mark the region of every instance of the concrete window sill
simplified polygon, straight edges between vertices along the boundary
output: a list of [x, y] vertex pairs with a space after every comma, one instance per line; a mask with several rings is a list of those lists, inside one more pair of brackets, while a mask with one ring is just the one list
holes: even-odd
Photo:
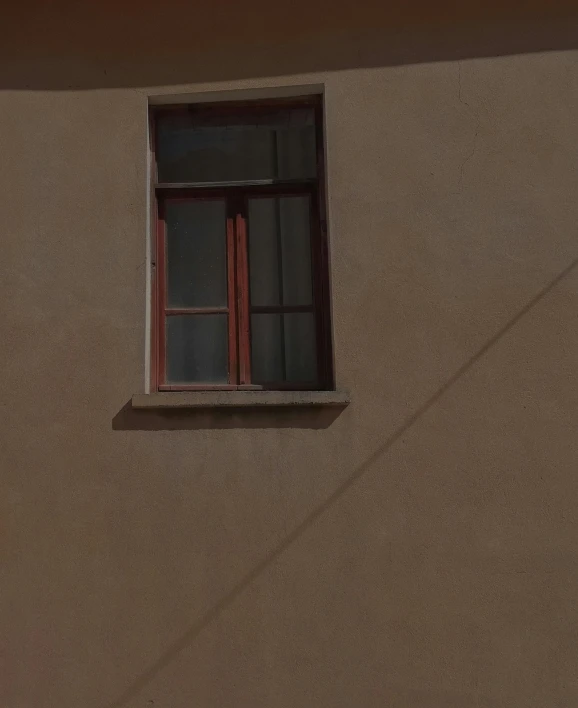
[[136, 409], [187, 409], [222, 408], [303, 407], [346, 407], [350, 401], [348, 393], [341, 391], [195, 391], [193, 392], [158, 392], [146, 394], [134, 394], [132, 398], [132, 407]]

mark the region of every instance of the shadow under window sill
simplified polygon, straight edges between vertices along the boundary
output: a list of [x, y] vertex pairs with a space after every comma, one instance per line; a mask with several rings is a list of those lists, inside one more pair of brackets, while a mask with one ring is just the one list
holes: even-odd
[[192, 409], [235, 408], [239, 409], [268, 407], [279, 408], [292, 407], [346, 407], [350, 401], [348, 393], [343, 391], [217, 391], [158, 392], [138, 394], [134, 394], [131, 402], [134, 409]]
[[338, 418], [350, 401], [348, 393], [341, 391], [195, 391], [191, 392], [164, 392], [134, 395], [112, 419], [112, 429], [119, 431], [184, 431], [188, 430], [250, 428], [256, 429], [277, 428], [318, 429], [328, 428]]

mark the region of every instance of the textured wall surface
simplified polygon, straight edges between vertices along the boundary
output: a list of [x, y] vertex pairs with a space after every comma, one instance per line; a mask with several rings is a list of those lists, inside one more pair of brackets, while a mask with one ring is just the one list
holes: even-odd
[[[555, 33], [530, 2], [532, 31], [518, 34], [496, 13], [485, 51], [468, 48], [467, 37], [443, 20], [439, 32], [407, 14], [397, 19], [414, 42], [394, 59], [368, 33], [368, 54], [355, 50], [345, 29], [320, 34], [318, 44], [304, 34], [271, 58], [204, 43], [186, 52], [183, 24], [174, 19], [177, 44], [138, 69], [139, 46], [155, 51], [154, 33], [136, 32], [131, 55], [130, 12], [111, 25], [84, 18], [102, 32], [98, 40], [64, 14], [38, 14], [6, 25], [0, 74], [0, 365], [0, 626], [0, 704], [8, 708], [372, 708], [572, 708], [578, 704], [578, 120], [578, 53], [572, 50], [568, 22]], [[351, 392], [352, 404], [337, 417], [311, 412], [167, 415], [131, 412], [127, 402], [144, 384], [146, 248], [146, 121], [148, 96], [311, 83], [325, 85], [336, 383]], [[245, 23], [261, 33], [267, 17]], [[26, 51], [21, 45], [25, 30], [34, 40]], [[222, 64], [203, 63], [204, 50]], [[485, 27], [474, 22], [481, 47]], [[125, 28], [125, 60], [118, 41]]]

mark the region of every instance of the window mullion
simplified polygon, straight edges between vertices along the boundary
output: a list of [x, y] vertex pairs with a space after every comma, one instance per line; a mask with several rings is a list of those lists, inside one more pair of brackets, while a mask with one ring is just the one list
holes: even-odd
[[250, 330], [249, 289], [248, 254], [246, 217], [240, 206], [236, 216], [235, 226], [236, 244], [237, 280], [236, 284], [237, 290], [237, 303], [239, 358], [239, 384], [251, 384]]
[[228, 331], [229, 365], [229, 383], [236, 386], [239, 382], [238, 353], [237, 322], [237, 300], [236, 285], [237, 279], [236, 275], [237, 265], [236, 267], [235, 226], [234, 217], [230, 212], [227, 217], [227, 280], [228, 302]]

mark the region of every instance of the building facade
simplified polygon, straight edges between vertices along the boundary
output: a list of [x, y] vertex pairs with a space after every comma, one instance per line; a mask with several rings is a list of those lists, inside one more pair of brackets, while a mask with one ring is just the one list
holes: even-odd
[[[2, 667], [0, 704], [7, 708], [268, 707], [522, 708], [571, 707], [578, 701], [577, 646], [578, 362], [578, 62], [574, 19], [566, 8], [528, 3], [523, 18], [505, 2], [477, 12], [440, 7], [368, 8], [310, 3], [283, 9], [258, 2], [233, 8], [200, 8], [174, 0], [164, 7], [105, 3], [88, 9], [61, 4], [7, 10], [0, 60], [1, 338]], [[332, 378], [325, 391], [335, 406], [306, 405], [308, 393], [261, 396], [266, 406], [151, 408], [151, 310], [154, 260], [149, 117], [151, 107], [164, 104], [262, 100], [319, 95], [322, 102]], [[285, 405], [294, 394], [301, 405]]]

